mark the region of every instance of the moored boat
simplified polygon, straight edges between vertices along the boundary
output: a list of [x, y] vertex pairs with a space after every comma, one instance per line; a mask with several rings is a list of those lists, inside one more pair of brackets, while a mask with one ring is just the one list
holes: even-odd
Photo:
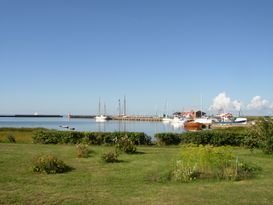
[[95, 119], [97, 122], [104, 122], [109, 118], [107, 116], [103, 115], [98, 115], [100, 116], [96, 116]]
[[245, 118], [239, 117], [235, 119], [234, 122], [234, 123], [247, 124], [247, 118]]
[[184, 124], [184, 128], [187, 130], [193, 131], [202, 130], [204, 125], [205, 124], [197, 122], [191, 121], [189, 121]]

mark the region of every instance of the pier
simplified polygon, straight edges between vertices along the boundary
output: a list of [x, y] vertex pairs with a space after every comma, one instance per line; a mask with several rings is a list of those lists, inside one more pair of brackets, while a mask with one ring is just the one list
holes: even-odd
[[146, 116], [111, 116], [110, 118], [113, 120], [120, 120], [135, 121], [148, 121], [155, 122], [162, 121], [162, 117], [152, 117], [148, 116], [150, 117]]
[[[123, 120], [130, 121], [148, 121], [155, 122], [162, 121], [162, 117], [145, 116], [120, 116], [116, 115], [118, 116], [107, 116], [108, 118], [108, 120], [120, 120], [125, 121]], [[95, 115], [69, 115], [70, 118], [77, 118], [81, 119], [79, 118], [86, 119], [91, 119], [95, 118]]]

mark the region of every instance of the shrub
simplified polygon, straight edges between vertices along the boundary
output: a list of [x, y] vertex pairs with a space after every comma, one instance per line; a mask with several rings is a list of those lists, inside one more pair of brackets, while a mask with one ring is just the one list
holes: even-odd
[[126, 136], [136, 145], [147, 145], [151, 143], [151, 138], [144, 133], [138, 132], [80, 132], [62, 131], [50, 130], [44, 131], [46, 130], [41, 130], [36, 132], [35, 132], [33, 136], [33, 142], [35, 143], [48, 144], [78, 144], [84, 141], [85, 143], [90, 144], [98, 145], [105, 144], [113, 144], [115, 143], [114, 139], [118, 139], [123, 137]]
[[131, 154], [136, 152], [136, 147], [132, 141], [131, 138], [130, 140], [126, 134], [124, 137], [118, 138], [115, 139], [116, 147], [116, 149], [124, 152], [128, 154]]
[[33, 159], [33, 171], [36, 172], [43, 172], [49, 174], [63, 173], [70, 170], [70, 167], [68, 166], [62, 161], [58, 159], [54, 155], [50, 154], [46, 155], [42, 155], [38, 156]]
[[35, 143], [48, 144], [56, 144], [58, 143], [60, 139], [57, 136], [57, 131], [48, 131], [41, 130], [34, 132], [33, 138], [33, 142]]
[[160, 145], [176, 145], [180, 143], [181, 142], [181, 138], [179, 134], [173, 133], [158, 133], [153, 136], [157, 139], [157, 143]]
[[9, 143], [16, 143], [16, 139], [15, 138], [12, 134], [8, 134], [6, 138]]
[[193, 180], [200, 179], [216, 179], [237, 180], [245, 178], [253, 174], [256, 168], [248, 165], [243, 162], [239, 162], [239, 159], [233, 154], [233, 150], [229, 147], [223, 146], [218, 147], [214, 147], [209, 145], [204, 146], [190, 145], [185, 145], [182, 149], [179, 159], [176, 161], [174, 169], [172, 173], [172, 178], [176, 181], [188, 182]]
[[273, 119], [269, 118], [264, 118], [260, 120], [256, 122], [256, 123], [251, 129], [248, 136], [246, 137], [245, 142], [248, 147], [252, 149], [255, 147], [260, 147], [263, 151], [264, 153], [269, 154], [273, 154]]
[[101, 157], [101, 158], [104, 162], [111, 163], [118, 162], [118, 156], [117, 152], [109, 151], [111, 152], [103, 153]]
[[86, 144], [77, 144], [76, 147], [76, 154], [78, 158], [87, 158], [89, 154], [89, 152], [88, 145]]
[[209, 145], [220, 146], [228, 145], [235, 146], [239, 146], [243, 144], [244, 144], [244, 139], [247, 134], [246, 130], [226, 129], [219, 129], [217, 130], [207, 130], [195, 132], [187, 132], [183, 133], [180, 135], [182, 143], [191, 143], [204, 145], [211, 144]]

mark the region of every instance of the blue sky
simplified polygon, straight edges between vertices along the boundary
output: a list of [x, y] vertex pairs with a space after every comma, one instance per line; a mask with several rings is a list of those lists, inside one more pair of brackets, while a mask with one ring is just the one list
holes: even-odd
[[[166, 99], [169, 105], [169, 111], [196, 109], [200, 106], [200, 95], [203, 95], [203, 108], [210, 111], [215, 97], [224, 91], [227, 98], [241, 102], [245, 113], [257, 114], [271, 112], [273, 97], [273, 11], [273, 0], [195, 0], [191, 1], [159, 0], [87, 1], [65, 0], [30, 1], [0, 0], [0, 88], [1, 92], [0, 113], [59, 113], [96, 114], [99, 96], [106, 103], [109, 114], [117, 113], [118, 100], [126, 94], [129, 114], [152, 114], [163, 111]], [[256, 107], [249, 105], [256, 95], [265, 106]]]

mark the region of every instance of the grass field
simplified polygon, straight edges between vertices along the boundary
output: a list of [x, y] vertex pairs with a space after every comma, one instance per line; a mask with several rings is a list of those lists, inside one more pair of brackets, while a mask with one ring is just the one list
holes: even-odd
[[[252, 163], [264, 169], [254, 178], [242, 181], [199, 181], [191, 183], [181, 183], [169, 181], [159, 180], [161, 176], [165, 176], [169, 172], [174, 160], [179, 152], [180, 147], [138, 147], [139, 154], [130, 155], [122, 154], [120, 163], [108, 164], [101, 162], [100, 155], [105, 151], [113, 149], [113, 147], [101, 146], [90, 146], [91, 151], [89, 159], [77, 159], [75, 153], [75, 146], [71, 145], [50, 145], [28, 144], [18, 144], [0, 143], [0, 204], [190, 204], [215, 204], [219, 205], [224, 204], [248, 204], [271, 205], [273, 200], [273, 156], [264, 155], [259, 150], [251, 154], [248, 150], [240, 149], [236, 150], [240, 158]], [[52, 153], [75, 169], [65, 174], [48, 175], [44, 174], [34, 174], [31, 170], [31, 161], [34, 155]]]
[[17, 143], [31, 143], [32, 141], [32, 136], [35, 131], [43, 129], [43, 130], [47, 130], [44, 128], [11, 128], [7, 127], [9, 128], [0, 128], [0, 142], [5, 142], [8, 140], [6, 139], [8, 135], [11, 135], [15, 137]]

